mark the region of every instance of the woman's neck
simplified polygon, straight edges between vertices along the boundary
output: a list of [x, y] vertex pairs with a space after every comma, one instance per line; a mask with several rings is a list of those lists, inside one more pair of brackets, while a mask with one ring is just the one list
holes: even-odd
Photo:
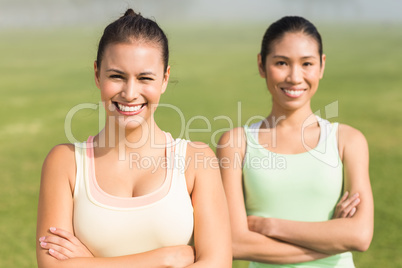
[[114, 150], [119, 151], [119, 155], [122, 150], [126, 153], [134, 152], [138, 152], [160, 147], [164, 148], [166, 143], [165, 139], [165, 135], [163, 131], [158, 127], [154, 121], [147, 124], [143, 124], [131, 129], [123, 128], [116, 124], [110, 124], [107, 120], [105, 127], [95, 138], [96, 146], [99, 149], [110, 151]]
[[317, 121], [312, 111], [311, 107], [306, 105], [305, 107], [302, 107], [296, 110], [292, 110], [278, 109], [273, 107], [269, 115], [266, 119], [265, 128], [285, 127], [300, 128], [303, 126], [308, 125], [312, 123]]

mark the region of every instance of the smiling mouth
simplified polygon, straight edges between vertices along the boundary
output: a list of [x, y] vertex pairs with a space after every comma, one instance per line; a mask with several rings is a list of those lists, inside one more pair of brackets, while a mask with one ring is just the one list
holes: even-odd
[[116, 102], [113, 102], [113, 103], [116, 107], [119, 112], [126, 113], [134, 114], [139, 111], [146, 106], [146, 103], [135, 105], [124, 105], [120, 103]]
[[295, 98], [301, 96], [304, 92], [304, 90], [294, 90], [281, 88], [281, 89], [287, 96]]

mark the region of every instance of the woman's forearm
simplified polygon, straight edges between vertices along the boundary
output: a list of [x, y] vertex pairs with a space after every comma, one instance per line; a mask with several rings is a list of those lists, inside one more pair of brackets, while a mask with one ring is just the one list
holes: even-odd
[[56, 267], [61, 268], [68, 268], [72, 267], [77, 268], [105, 268], [114, 267], [118, 268], [139, 267], [160, 268], [171, 267], [178, 267], [178, 263], [183, 262], [182, 268], [189, 263], [183, 255], [180, 247], [186, 247], [184, 246], [178, 246], [176, 247], [170, 247], [162, 248], [142, 253], [116, 257], [87, 257], [73, 258], [65, 260], [59, 260], [49, 255], [38, 258], [38, 268], [52, 268]]
[[135, 264], [140, 266], [144, 265], [147, 267], [170, 267], [163, 264], [163, 259], [152, 257], [145, 254], [141, 255], [140, 254], [136, 255], [132, 255], [119, 257], [105, 258], [96, 258], [98, 257], [90, 258], [75, 258], [64, 260], [59, 260], [55, 259], [46, 261], [46, 263], [39, 263], [38, 268], [49, 268], [53, 267], [64, 268], [68, 268], [73, 267], [78, 268], [82, 267], [89, 268], [115, 267], [122, 268], [131, 267]]
[[261, 233], [267, 236], [294, 244], [327, 254], [335, 254], [347, 251], [365, 251], [369, 246], [371, 239], [370, 229], [362, 224], [355, 218], [342, 218], [321, 222], [302, 222], [269, 218], [262, 220], [265, 222], [264, 226], [260, 228]]
[[243, 234], [236, 234], [233, 243], [233, 253], [234, 259], [253, 261], [266, 263], [281, 264], [285, 264], [305, 262], [329, 257], [330, 255], [319, 252], [289, 243], [268, 237], [255, 232], [249, 231]]

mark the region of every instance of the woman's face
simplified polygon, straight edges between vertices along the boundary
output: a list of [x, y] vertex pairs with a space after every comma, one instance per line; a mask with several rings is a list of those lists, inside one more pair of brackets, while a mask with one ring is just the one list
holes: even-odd
[[286, 33], [283, 37], [272, 44], [270, 51], [266, 58], [266, 63], [263, 67], [260, 54], [258, 59], [260, 75], [266, 79], [267, 86], [272, 96], [273, 104], [274, 108], [282, 108], [286, 110], [294, 110], [303, 107], [306, 105], [310, 106], [310, 100], [317, 90], [319, 82], [323, 75], [325, 64], [325, 55], [322, 56], [322, 63], [320, 63], [320, 57], [317, 43], [315, 39], [301, 32], [296, 33]]
[[160, 97], [166, 89], [168, 82], [170, 71], [170, 66], [165, 73], [160, 48], [149, 43], [141, 42], [139, 43], [116, 43], [108, 45], [105, 50], [100, 69], [94, 63], [96, 85], [101, 90], [101, 98], [105, 107], [108, 119], [114, 117], [115, 122], [126, 128], [132, 128], [146, 123], [150, 124], [152, 116], [159, 102]]

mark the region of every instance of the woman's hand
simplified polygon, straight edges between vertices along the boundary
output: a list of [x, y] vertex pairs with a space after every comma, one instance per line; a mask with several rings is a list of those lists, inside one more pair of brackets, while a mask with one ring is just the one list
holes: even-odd
[[65, 230], [58, 228], [52, 227], [48, 230], [54, 235], [40, 237], [39, 241], [40, 245], [43, 249], [47, 249], [50, 255], [59, 260], [63, 260], [72, 258], [83, 257], [93, 257], [92, 253], [87, 249], [85, 245], [81, 243], [81, 241], [72, 234]]
[[339, 218], [349, 218], [353, 217], [357, 209], [357, 207], [360, 202], [359, 194], [357, 193], [351, 196], [349, 196], [349, 192], [345, 192], [341, 199], [336, 206], [336, 208], [334, 214], [332, 218], [334, 219]]

